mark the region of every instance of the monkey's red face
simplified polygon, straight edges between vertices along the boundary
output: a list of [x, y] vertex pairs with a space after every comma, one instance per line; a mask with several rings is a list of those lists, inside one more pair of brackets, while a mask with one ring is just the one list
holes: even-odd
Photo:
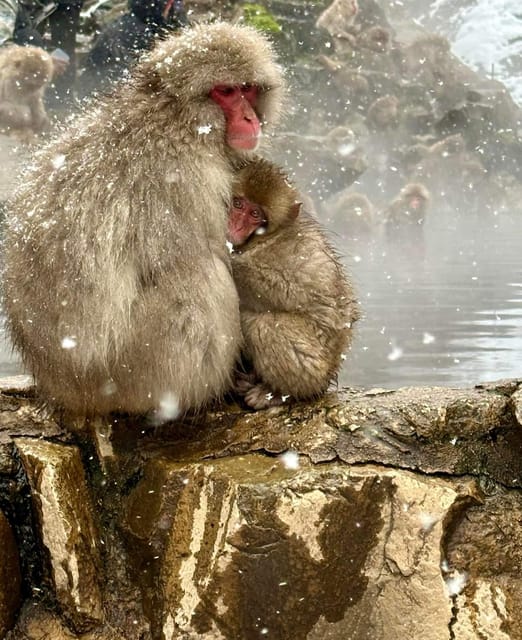
[[222, 108], [226, 121], [226, 136], [227, 144], [234, 149], [245, 150], [252, 150], [256, 148], [261, 134], [261, 126], [255, 110], [259, 91], [255, 85], [244, 84], [239, 86], [217, 85], [211, 90], [209, 97]]
[[244, 197], [234, 196], [229, 213], [227, 236], [228, 241], [234, 246], [239, 246], [243, 244], [257, 231], [265, 228], [267, 223], [266, 215], [261, 207]]
[[415, 196], [410, 199], [410, 207], [415, 210], [421, 207], [423, 200], [419, 196]]

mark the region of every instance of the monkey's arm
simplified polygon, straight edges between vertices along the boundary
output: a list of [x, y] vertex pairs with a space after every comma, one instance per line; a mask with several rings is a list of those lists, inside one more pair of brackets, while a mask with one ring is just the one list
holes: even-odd
[[27, 128], [31, 126], [31, 114], [27, 106], [19, 103], [5, 100], [5, 101], [0, 102], [0, 126], [9, 128], [18, 129]]
[[41, 131], [48, 126], [49, 122], [45, 109], [43, 101], [43, 89], [28, 97], [28, 104], [31, 116], [31, 125], [34, 131], [37, 132]]
[[246, 354], [253, 364], [256, 373], [261, 382], [254, 385], [245, 397], [248, 403], [255, 408], [260, 408], [274, 404], [273, 399], [265, 397], [269, 391], [279, 395], [287, 395], [297, 399], [311, 398], [325, 391], [337, 371], [341, 361], [341, 351], [348, 339], [341, 336], [329, 335], [303, 314], [279, 312], [270, 312], [258, 313], [243, 311], [241, 318]]

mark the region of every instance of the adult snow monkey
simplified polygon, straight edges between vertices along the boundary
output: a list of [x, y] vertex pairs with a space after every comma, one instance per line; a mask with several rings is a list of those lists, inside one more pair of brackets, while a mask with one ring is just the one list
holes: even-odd
[[167, 418], [202, 406], [228, 389], [241, 342], [238, 295], [231, 275], [226, 241], [227, 213], [235, 167], [257, 149], [263, 127], [278, 120], [284, 81], [266, 37], [249, 27], [217, 23], [197, 26], [163, 40], [139, 62], [131, 76], [39, 154], [11, 204], [5, 240], [4, 302], [10, 333], [44, 400], [72, 415], [84, 416], [123, 412], [141, 414], [169, 408]]

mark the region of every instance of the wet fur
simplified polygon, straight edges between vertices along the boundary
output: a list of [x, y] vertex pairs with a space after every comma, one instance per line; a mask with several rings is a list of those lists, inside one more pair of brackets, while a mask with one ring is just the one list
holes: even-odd
[[[24, 178], [24, 185], [11, 203], [5, 241], [4, 303], [11, 337], [36, 379], [38, 390], [47, 401], [76, 415], [106, 414], [112, 411], [143, 413], [158, 409], [166, 398], [175, 400], [181, 412], [198, 408], [227, 389], [241, 343], [238, 297], [230, 272], [229, 256], [225, 244], [226, 220], [235, 166], [245, 156], [225, 147], [225, 120], [221, 109], [207, 97], [214, 84], [256, 83], [263, 89], [258, 111], [261, 120], [276, 121], [284, 84], [269, 43], [254, 29], [220, 23], [198, 26], [163, 41], [141, 61], [131, 79], [69, 126], [69, 130], [41, 151]], [[63, 338], [70, 338], [76, 346], [63, 349]]]
[[[240, 298], [241, 322], [245, 343], [245, 355], [252, 363], [258, 380], [248, 391], [246, 398], [251, 406], [258, 408], [281, 402], [281, 394], [300, 399], [315, 397], [326, 390], [340, 368], [343, 354], [349, 346], [352, 338], [352, 325], [359, 315], [353, 290], [339, 259], [318, 223], [306, 213], [301, 213], [295, 218], [289, 214], [299, 194], [286, 182], [285, 175], [267, 161], [257, 161], [244, 169], [234, 190], [235, 194], [244, 196], [263, 207], [268, 216], [267, 234], [253, 237], [232, 256], [233, 272]], [[279, 398], [270, 399], [269, 393], [276, 394]]]

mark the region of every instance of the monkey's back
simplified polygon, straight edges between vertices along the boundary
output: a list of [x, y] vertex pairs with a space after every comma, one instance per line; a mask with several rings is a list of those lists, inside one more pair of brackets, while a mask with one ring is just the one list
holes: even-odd
[[300, 311], [307, 314], [311, 320], [319, 324], [323, 323], [325, 314], [329, 316], [329, 309], [341, 314], [354, 312], [351, 308], [355, 300], [352, 286], [335, 250], [328, 240], [324, 231], [316, 220], [306, 213], [301, 213], [293, 223], [281, 229], [272, 237], [248, 250], [233, 257], [233, 268], [235, 276], [241, 279], [240, 299], [242, 305], [262, 312], [268, 308], [287, 311]]
[[[170, 143], [158, 139], [157, 131], [136, 107], [129, 117], [124, 103], [114, 103], [76, 121], [69, 132], [41, 151], [10, 204], [5, 237], [4, 299], [9, 330], [44, 398], [75, 413], [105, 413], [116, 410], [141, 413], [158, 407], [165, 395], [173, 394], [181, 409], [200, 405], [226, 388], [240, 342], [238, 303], [224, 244], [226, 213], [225, 205], [231, 178], [225, 159], [216, 154], [209, 160], [208, 150], [186, 152], [187, 142], [167, 123], [163, 124]], [[181, 175], [188, 187], [178, 184]]]

